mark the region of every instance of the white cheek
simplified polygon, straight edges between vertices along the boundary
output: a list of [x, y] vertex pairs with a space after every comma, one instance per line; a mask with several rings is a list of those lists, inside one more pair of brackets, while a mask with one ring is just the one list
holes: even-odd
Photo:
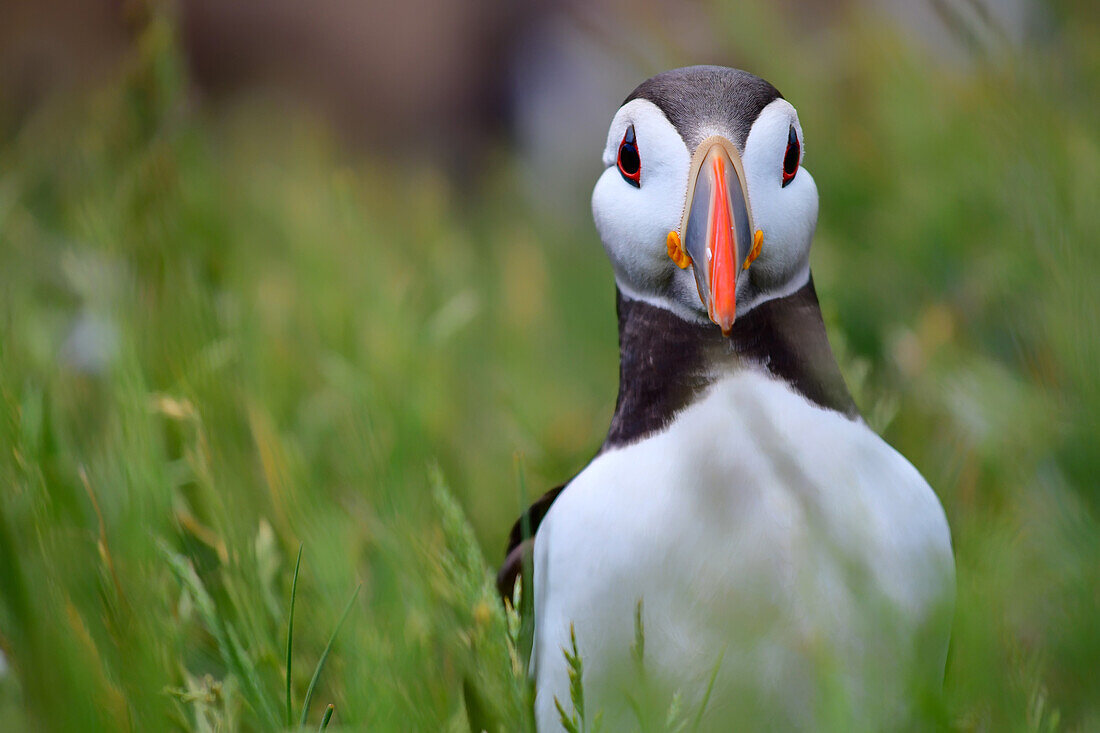
[[795, 177], [786, 188], [780, 190], [786, 192], [786, 199], [784, 207], [788, 213], [785, 217], [777, 216], [773, 218], [782, 219], [780, 226], [785, 240], [792, 243], [802, 259], [808, 258], [808, 249], [814, 233], [818, 216], [819, 198], [815, 181], [808, 170], [800, 169]]
[[[807, 170], [801, 168], [795, 177], [785, 188], [772, 181], [761, 181], [754, 189], [760, 193], [751, 197], [755, 225], [764, 231], [764, 248], [758, 261], [761, 269], [766, 270], [772, 278], [781, 278], [783, 274], [793, 275], [808, 262], [809, 247], [815, 229], [818, 212], [818, 196], [815, 182]], [[750, 181], [750, 192], [753, 185]]]
[[777, 100], [763, 111], [750, 132], [743, 160], [746, 173], [754, 224], [764, 232], [764, 245], [760, 256], [754, 265], [756, 274], [774, 282], [798, 276], [808, 265], [809, 246], [815, 229], [818, 211], [818, 196], [815, 182], [807, 170], [800, 168], [788, 185], [782, 187], [782, 161], [794, 109], [783, 100]]
[[662, 274], [667, 272], [669, 264], [666, 242], [668, 232], [677, 227], [682, 211], [683, 190], [663, 184], [667, 174], [647, 176], [640, 188], [635, 188], [624, 181], [616, 167], [605, 169], [594, 189], [592, 203], [595, 224], [619, 279], [642, 289], [647, 289], [656, 284]]
[[[690, 156], [679, 135], [656, 106], [646, 100], [633, 100], [620, 110], [610, 128], [604, 155], [606, 167], [593, 190], [592, 206], [595, 223], [620, 282], [639, 292], [649, 292], [658, 288], [667, 280], [671, 265], [667, 255], [667, 233], [678, 227], [685, 197]], [[620, 140], [629, 123], [635, 126], [641, 162], [640, 188], [625, 182], [614, 163]]]

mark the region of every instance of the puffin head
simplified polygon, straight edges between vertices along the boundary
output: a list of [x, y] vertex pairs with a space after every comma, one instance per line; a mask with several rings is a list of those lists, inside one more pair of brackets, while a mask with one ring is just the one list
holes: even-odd
[[594, 187], [592, 202], [595, 223], [613, 265], [618, 286], [626, 296], [664, 307], [689, 320], [712, 321], [728, 336], [735, 320], [766, 300], [792, 294], [809, 279], [808, 255], [818, 213], [818, 193], [812, 176], [802, 167], [803, 135], [796, 111], [769, 82], [743, 71], [718, 66], [693, 66], [661, 73], [645, 81], [633, 91], [612, 119], [602, 159], [606, 168]]

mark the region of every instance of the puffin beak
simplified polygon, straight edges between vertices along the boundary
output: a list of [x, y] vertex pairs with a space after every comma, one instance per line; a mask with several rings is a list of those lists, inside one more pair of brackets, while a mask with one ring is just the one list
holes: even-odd
[[739, 155], [732, 143], [722, 136], [712, 136], [701, 143], [694, 153], [688, 183], [688, 194], [680, 230], [669, 234], [669, 254], [682, 267], [692, 263], [699, 294], [711, 320], [720, 327], [725, 336], [730, 334], [736, 315], [736, 286], [739, 278], [759, 252], [763, 234], [754, 229], [748, 201], [744, 169]]

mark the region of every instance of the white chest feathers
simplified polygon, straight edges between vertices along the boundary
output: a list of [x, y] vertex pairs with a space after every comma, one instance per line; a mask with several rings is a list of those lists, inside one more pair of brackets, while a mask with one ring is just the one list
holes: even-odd
[[[913, 466], [862, 423], [813, 405], [782, 382], [748, 370], [717, 383], [661, 433], [597, 457], [558, 497], [536, 535], [534, 569], [536, 713], [540, 731], [560, 730], [554, 698], [570, 711], [568, 671], [563, 656], [573, 624], [581, 657], [588, 718], [602, 710], [607, 731], [647, 729], [645, 717], [661, 723], [676, 692], [686, 716], [693, 719], [710, 688], [700, 730], [886, 728], [903, 725], [911, 709], [942, 683], [954, 592], [954, 567], [947, 522], [937, 497]], [[645, 647], [638, 665], [634, 615], [640, 601]]]

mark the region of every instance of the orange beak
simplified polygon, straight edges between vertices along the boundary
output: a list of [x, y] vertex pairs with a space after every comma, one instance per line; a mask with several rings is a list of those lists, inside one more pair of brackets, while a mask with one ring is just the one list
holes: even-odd
[[702, 142], [695, 152], [688, 184], [688, 198], [680, 231], [683, 247], [693, 266], [699, 294], [711, 320], [720, 327], [724, 335], [729, 336], [736, 317], [736, 292], [739, 278], [759, 251], [757, 243], [761, 235], [754, 233], [748, 201], [743, 166], [735, 147], [725, 137], [713, 136]]
[[712, 223], [708, 233], [711, 256], [709, 277], [710, 287], [709, 317], [721, 328], [724, 335], [728, 336], [736, 316], [737, 244], [732, 223], [729, 191], [723, 156], [716, 155], [709, 158], [712, 176], [715, 183], [712, 190], [709, 217]]

